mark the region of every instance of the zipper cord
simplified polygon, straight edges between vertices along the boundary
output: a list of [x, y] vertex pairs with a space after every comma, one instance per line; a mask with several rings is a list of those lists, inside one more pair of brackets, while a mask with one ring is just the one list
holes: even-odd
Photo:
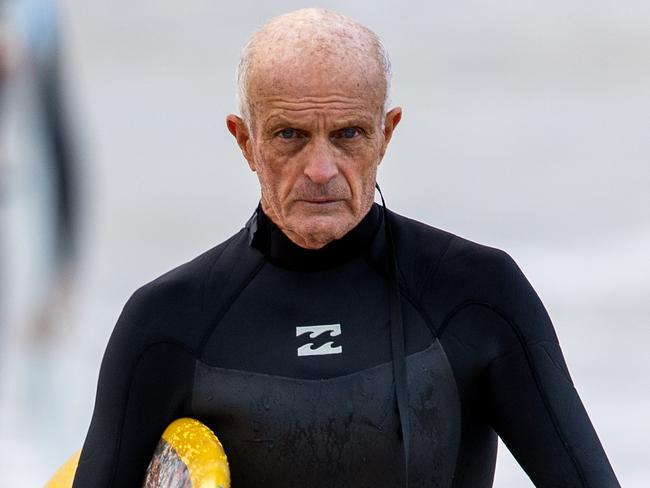
[[403, 448], [404, 466], [404, 486], [408, 488], [409, 482], [410, 434], [410, 423], [408, 401], [408, 385], [406, 365], [405, 340], [399, 287], [397, 259], [396, 251], [386, 205], [380, 187], [376, 183], [376, 188], [380, 195], [383, 208], [383, 219], [389, 254], [389, 294], [390, 328], [391, 347], [394, 382]]

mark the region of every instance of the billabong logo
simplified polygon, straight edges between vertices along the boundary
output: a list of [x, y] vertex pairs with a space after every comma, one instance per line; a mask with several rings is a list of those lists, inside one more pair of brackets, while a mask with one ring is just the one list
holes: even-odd
[[[341, 324], [332, 324], [329, 325], [300, 326], [296, 327], [296, 338], [309, 332], [309, 338], [314, 339], [322, 334], [329, 332], [329, 337], [335, 337], [341, 334]], [[329, 341], [316, 348], [313, 348], [314, 343], [310, 342], [301, 346], [297, 350], [297, 356], [303, 356], [325, 355], [334, 354], [342, 354], [342, 346], [333, 347], [333, 341]]]

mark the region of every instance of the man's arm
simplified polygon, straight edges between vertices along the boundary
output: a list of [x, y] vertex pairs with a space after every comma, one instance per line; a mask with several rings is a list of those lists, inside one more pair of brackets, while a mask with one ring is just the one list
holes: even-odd
[[510, 329], [511, 345], [490, 362], [485, 375], [486, 389], [490, 407], [490, 419], [493, 427], [537, 487], [572, 487], [609, 488], [620, 487], [606, 455], [572, 382], [551, 321], [536, 293], [513, 261], [503, 252], [496, 275], [502, 289], [507, 291], [502, 298], [495, 296], [493, 311]]
[[166, 426], [176, 418], [182, 416], [188, 408], [194, 365], [193, 356], [184, 348], [175, 342], [156, 338], [155, 329], [156, 323], [155, 312], [138, 291], [126, 305], [116, 325], [108, 345], [102, 362], [93, 417], [83, 448], [74, 483], [74, 488], [124, 487], [141, 487], [146, 469], [158, 441]]
[[486, 376], [491, 406], [491, 414], [493, 427], [537, 487], [572, 487], [611, 488], [620, 487], [593, 427], [568, 374], [559, 345], [551, 342], [530, 343], [491, 362]]

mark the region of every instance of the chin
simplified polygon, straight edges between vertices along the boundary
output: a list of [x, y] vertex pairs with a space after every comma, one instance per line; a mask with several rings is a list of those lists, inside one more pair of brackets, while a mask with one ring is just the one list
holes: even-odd
[[313, 216], [302, 219], [293, 226], [294, 232], [303, 238], [308, 248], [320, 248], [332, 241], [340, 238], [344, 235], [356, 225], [356, 221], [350, 216], [344, 219], [338, 216], [321, 215], [323, 216]]

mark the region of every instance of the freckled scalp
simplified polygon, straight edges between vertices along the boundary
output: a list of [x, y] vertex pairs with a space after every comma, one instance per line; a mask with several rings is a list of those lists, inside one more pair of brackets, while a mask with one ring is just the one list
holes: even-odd
[[324, 9], [311, 8], [294, 11], [272, 19], [255, 32], [243, 49], [237, 75], [239, 107], [243, 118], [249, 124], [257, 87], [263, 82], [266, 88], [302, 93], [309, 90], [303, 80], [318, 78], [325, 79], [333, 85], [340, 84], [348, 93], [356, 96], [375, 97], [384, 113], [389, 92], [390, 80], [390, 62], [378, 36], [365, 26], [342, 14]]

